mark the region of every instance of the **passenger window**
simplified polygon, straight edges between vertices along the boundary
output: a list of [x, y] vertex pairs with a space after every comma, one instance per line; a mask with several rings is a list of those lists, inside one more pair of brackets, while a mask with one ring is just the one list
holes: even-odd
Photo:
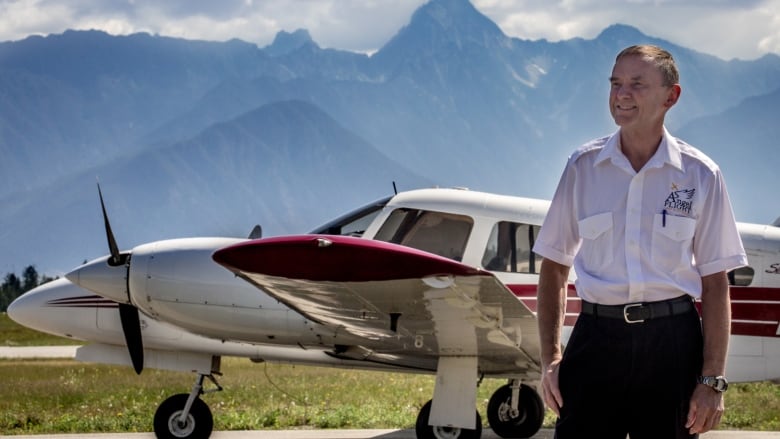
[[403, 245], [425, 251], [458, 261], [462, 259], [468, 239], [473, 226], [473, 220], [467, 216], [430, 211], [403, 208], [393, 211], [377, 233], [374, 239]]
[[755, 272], [753, 268], [748, 266], [744, 267], [741, 267], [734, 270], [728, 272], [728, 276], [729, 284], [735, 286], [748, 286], [752, 283], [754, 276]]
[[540, 228], [539, 226], [502, 221], [494, 225], [481, 263], [485, 269], [493, 271], [537, 274], [541, 259], [532, 250], [534, 244]]

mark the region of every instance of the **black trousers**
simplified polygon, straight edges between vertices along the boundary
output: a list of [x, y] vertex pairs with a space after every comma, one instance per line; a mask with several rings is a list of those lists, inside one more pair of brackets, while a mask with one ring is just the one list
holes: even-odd
[[627, 434], [631, 439], [662, 439], [695, 438], [699, 435], [690, 435], [685, 427], [690, 398], [702, 366], [703, 346], [701, 324], [698, 313], [694, 309], [687, 313], [631, 324], [619, 319], [580, 314], [564, 352], [559, 371], [559, 384], [563, 400], [561, 415], [556, 424], [555, 439], [626, 439]]

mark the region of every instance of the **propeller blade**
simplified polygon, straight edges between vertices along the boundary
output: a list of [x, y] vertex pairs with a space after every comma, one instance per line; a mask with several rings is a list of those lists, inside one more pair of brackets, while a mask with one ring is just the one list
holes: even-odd
[[[139, 376], [143, 369], [144, 363], [143, 345], [141, 331], [139, 312], [133, 305], [124, 303], [119, 303], [119, 313], [121, 325], [128, 350], [134, 369]], [[129, 254], [121, 254], [110, 225], [101, 189], [98, 182], [98, 190], [108, 244], [111, 256], [107, 261], [110, 266], [117, 267], [125, 264], [128, 260]]]
[[124, 259], [120, 253], [117, 243], [112, 231], [106, 210], [99, 182], [97, 186], [98, 188], [100, 201], [108, 244], [111, 256], [109, 260], [109, 265], [116, 266], [120, 265], [124, 263]]
[[135, 372], [140, 375], [143, 369], [144, 363], [143, 343], [142, 340], [139, 313], [137, 309], [133, 306], [128, 304], [119, 304], [119, 311], [121, 323], [126, 343]]

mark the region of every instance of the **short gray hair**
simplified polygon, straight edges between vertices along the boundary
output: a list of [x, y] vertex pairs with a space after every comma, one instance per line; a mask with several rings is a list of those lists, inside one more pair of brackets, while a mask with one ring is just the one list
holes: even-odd
[[661, 72], [664, 86], [671, 86], [675, 84], [679, 84], [679, 72], [674, 59], [671, 53], [660, 47], [653, 45], [635, 45], [623, 49], [616, 57], [616, 62], [625, 57], [632, 56], [639, 56], [651, 60], [659, 70]]

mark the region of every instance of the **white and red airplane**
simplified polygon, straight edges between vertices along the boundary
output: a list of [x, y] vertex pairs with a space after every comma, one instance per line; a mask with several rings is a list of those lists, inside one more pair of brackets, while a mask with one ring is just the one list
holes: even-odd
[[[259, 239], [193, 238], [153, 242], [120, 253], [103, 207], [110, 254], [77, 268], [64, 278], [41, 286], [17, 299], [8, 309], [12, 319], [30, 328], [90, 342], [76, 351], [78, 360], [134, 366], [139, 374], [144, 367], [196, 372], [197, 378], [191, 393], [172, 396], [160, 405], [153, 420], [157, 437], [174, 438], [208, 437], [213, 427], [212, 414], [200, 395], [221, 389], [216, 380], [222, 355], [262, 361], [436, 374], [433, 398], [421, 408], [416, 424], [417, 438], [479, 438], [482, 420], [475, 414], [477, 386], [483, 377], [507, 378], [507, 384], [495, 391], [486, 408], [490, 427], [501, 437], [531, 437], [541, 426], [545, 408], [536, 390], [540, 377], [540, 356], [535, 308], [540, 258], [530, 251], [549, 204], [545, 201], [453, 189], [426, 189], [402, 193], [377, 201], [339, 218], [306, 235]], [[732, 382], [780, 379], [780, 226], [738, 224], [751, 265], [730, 273], [733, 320], [727, 374]], [[567, 304], [565, 341], [581, 307], [572, 285]], [[214, 383], [205, 390], [204, 378]]]

